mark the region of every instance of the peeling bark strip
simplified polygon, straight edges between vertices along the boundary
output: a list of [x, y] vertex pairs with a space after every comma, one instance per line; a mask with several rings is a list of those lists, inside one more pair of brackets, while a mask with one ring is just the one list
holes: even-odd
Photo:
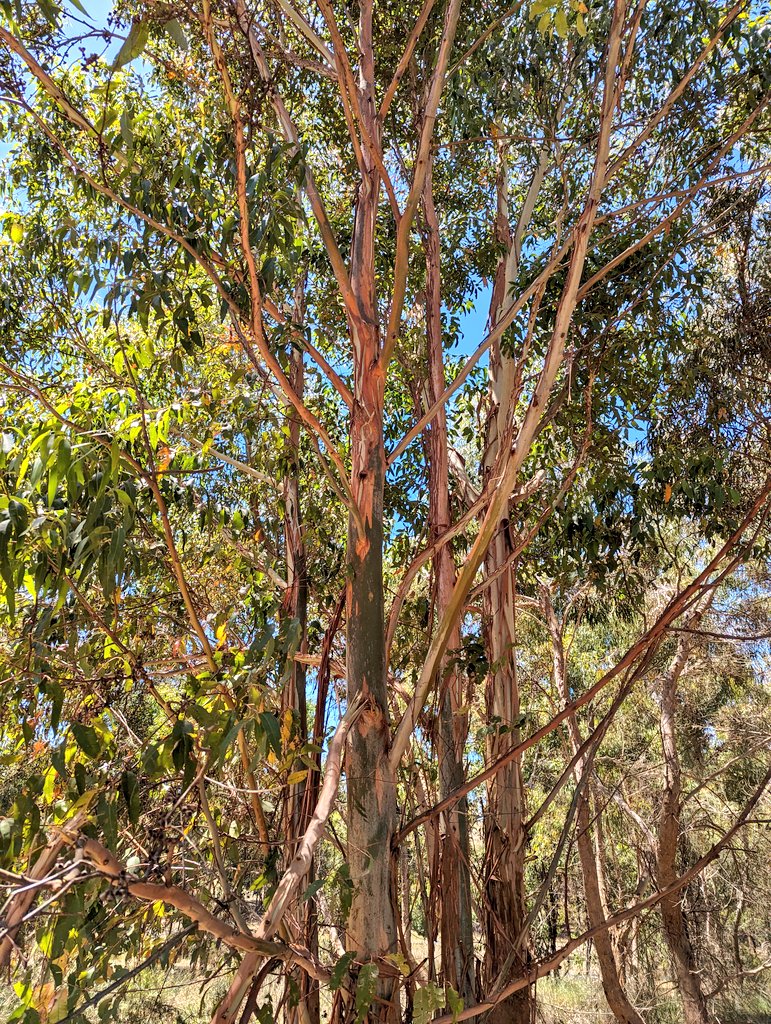
[[[520, 755], [510, 760], [488, 783], [488, 804], [485, 819], [485, 893], [492, 911], [487, 915], [484, 985], [488, 991], [500, 980], [505, 969], [517, 976], [527, 972], [529, 940], [524, 931], [527, 918], [525, 879], [525, 860], [527, 807]], [[520, 698], [516, 666], [516, 601], [514, 571], [510, 571], [496, 579], [485, 593], [486, 641], [490, 670], [485, 697], [490, 720], [508, 724], [512, 732], [490, 736], [487, 745], [487, 760], [497, 760], [509, 742], [519, 743]], [[524, 988], [512, 994], [505, 1006], [498, 1007], [493, 1016], [497, 1023], [529, 1024], [534, 1010], [534, 1001], [530, 988]], [[508, 531], [500, 530], [494, 539], [486, 560], [488, 573], [492, 573], [508, 556]], [[514, 943], [520, 935], [524, 941], [515, 950]]]
[[[396, 817], [396, 780], [388, 760], [390, 736], [386, 679], [382, 557], [383, 523], [382, 375], [362, 369], [376, 358], [376, 332], [354, 331], [359, 351], [352, 430], [352, 488], [359, 513], [358, 520], [352, 516], [349, 525], [346, 658], [349, 703], [362, 699], [365, 708], [351, 734], [346, 766], [348, 805], [348, 857], [354, 893], [346, 934], [346, 946], [367, 961], [395, 952], [397, 935], [392, 887], [391, 843]], [[393, 1019], [396, 1011], [393, 978], [380, 980], [381, 1019]]]
[[[526, 970], [529, 956], [528, 918], [525, 887], [525, 860], [527, 807], [522, 777], [521, 756], [516, 756], [489, 781], [485, 833], [484, 877], [487, 901], [493, 910], [487, 917], [484, 969], [485, 985], [489, 992], [502, 983], [502, 976], [514, 966], [516, 975]], [[513, 230], [509, 218], [509, 180], [506, 145], [498, 146], [495, 233], [503, 252], [496, 270], [488, 320], [492, 341], [488, 377], [488, 408], [483, 465], [485, 490], [493, 490], [496, 469], [503, 461], [510, 444], [522, 369], [530, 343], [529, 334], [517, 359], [504, 353], [501, 343], [503, 335], [495, 332], [506, 320], [514, 303], [512, 293], [518, 274], [522, 244], [549, 166], [549, 153], [543, 149]], [[485, 554], [484, 635], [490, 669], [485, 696], [487, 715], [494, 721], [517, 724], [520, 714], [520, 697], [516, 666], [516, 565], [509, 527], [513, 497], [502, 507], [500, 525]], [[498, 1007], [496, 1014], [527, 1024], [535, 1012], [534, 995], [527, 988], [513, 995], [505, 1007]], [[487, 742], [487, 760], [498, 760], [506, 742], [502, 735], [491, 735]], [[513, 725], [510, 735], [516, 744], [520, 738], [519, 725]], [[527, 483], [536, 489], [544, 479], [539, 475]]]
[[[300, 455], [301, 427], [299, 419], [288, 405], [287, 471], [283, 480], [285, 553], [288, 588], [281, 608], [288, 622], [294, 622], [299, 630], [299, 650], [282, 694], [282, 713], [289, 713], [296, 723], [298, 744], [305, 745], [309, 742], [306, 688], [306, 669], [301, 657], [307, 654], [307, 631], [309, 586], [300, 490]], [[309, 825], [309, 819], [314, 807], [312, 802], [314, 794], [307, 775], [302, 781], [288, 786], [285, 814], [286, 859], [291, 858]], [[286, 1024], [318, 1024], [320, 1013], [318, 986], [303, 972], [297, 972], [299, 977], [292, 979], [300, 994], [298, 1006], [289, 1005]], [[318, 937], [315, 902], [308, 899], [297, 909], [298, 927], [294, 935], [316, 956], [318, 952]], [[293, 347], [290, 356], [290, 380], [296, 393], [303, 399], [305, 386], [305, 374], [303, 350]], [[305, 317], [306, 274], [296, 285], [292, 319], [299, 333]], [[298, 884], [310, 884], [313, 880], [313, 854], [308, 859], [305, 876]], [[302, 769], [302, 763], [298, 760], [294, 768]]]

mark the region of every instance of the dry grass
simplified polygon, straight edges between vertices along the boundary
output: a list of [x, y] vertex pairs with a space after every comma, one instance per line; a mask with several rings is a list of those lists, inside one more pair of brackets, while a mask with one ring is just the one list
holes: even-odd
[[[229, 976], [225, 975], [205, 983], [183, 959], [167, 969], [154, 965], [128, 983], [109, 1017], [111, 1024], [208, 1024], [214, 1007], [226, 990]], [[607, 1007], [599, 978], [576, 969], [560, 976], [543, 979], [537, 985], [538, 1024], [614, 1024], [614, 1019]], [[771, 993], [747, 991], [743, 997], [719, 1002], [714, 1007], [716, 1020], [721, 1024], [771, 1024]], [[659, 998], [655, 1006], [640, 1007], [648, 1024], [682, 1024], [679, 1002], [670, 990]], [[0, 1022], [6, 1022], [18, 1004], [11, 987], [0, 984]], [[262, 1004], [272, 999], [274, 1007], [279, 1003], [283, 985], [268, 983], [263, 991]], [[85, 1017], [94, 1024], [101, 1024], [97, 1011], [92, 1008]], [[419, 956], [422, 939], [415, 935], [414, 953]], [[328, 1018], [329, 1006], [322, 1005], [322, 1022]]]

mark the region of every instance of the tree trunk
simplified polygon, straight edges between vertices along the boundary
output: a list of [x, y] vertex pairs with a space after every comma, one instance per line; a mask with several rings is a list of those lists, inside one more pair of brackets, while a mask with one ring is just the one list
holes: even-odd
[[[389, 728], [386, 682], [382, 564], [383, 457], [382, 420], [382, 377], [372, 372], [361, 376], [355, 396], [352, 438], [352, 488], [361, 523], [352, 515], [349, 530], [347, 605], [347, 670], [349, 703], [361, 695], [366, 707], [352, 730], [346, 768], [348, 795], [348, 856], [354, 891], [346, 935], [348, 947], [367, 961], [395, 951], [396, 931], [391, 889], [391, 843], [396, 811], [395, 781], [388, 766]], [[382, 1005], [372, 1019], [395, 1019], [399, 1010], [395, 1005], [389, 1013]], [[381, 999], [390, 1000], [393, 986], [384, 980], [380, 993]]]
[[[656, 855], [657, 883], [660, 889], [670, 885], [677, 876], [677, 859], [681, 825], [681, 771], [676, 739], [676, 720], [677, 686], [689, 653], [689, 644], [682, 638], [671, 669], [661, 679], [661, 711], [660, 728], [664, 761], [664, 785]], [[695, 958], [682, 905], [683, 891], [679, 890], [662, 900], [660, 904], [663, 928], [672, 959], [683, 1008], [685, 1024], [708, 1024], [710, 1017], [701, 987]]]
[[[529, 960], [528, 937], [523, 934], [526, 916], [524, 859], [526, 807], [519, 757], [506, 765], [488, 785], [488, 806], [485, 821], [485, 855], [484, 878], [487, 901], [484, 977], [487, 987], [504, 980], [500, 976], [510, 963], [513, 942], [522, 937], [514, 958], [514, 974], [524, 971]], [[487, 721], [497, 721], [506, 731], [489, 735], [487, 757], [492, 761], [519, 740], [520, 703], [516, 670], [515, 579], [512, 567], [495, 576], [507, 562], [512, 549], [508, 517], [500, 522], [485, 559], [485, 571], [492, 581], [486, 589], [484, 603], [487, 656], [490, 668], [486, 693]], [[505, 250], [496, 272], [489, 319], [493, 328], [510, 304], [510, 290], [516, 278], [522, 237], [545, 172], [545, 162], [540, 164], [513, 235], [508, 220], [508, 184], [503, 151], [498, 182], [497, 240]], [[516, 369], [516, 361], [504, 353], [499, 339], [491, 348], [489, 373], [491, 407], [487, 422], [484, 470], [487, 479], [492, 474], [502, 444], [507, 444], [507, 428], [513, 415]], [[534, 1017], [535, 1005], [529, 987], [520, 991], [495, 1010], [494, 1018], [511, 1024], [526, 1024]]]
[[[526, 917], [525, 882], [525, 835], [526, 803], [521, 771], [521, 759], [517, 758], [498, 772], [488, 787], [488, 806], [485, 818], [485, 888], [488, 906], [486, 918], [486, 956], [484, 968], [485, 985], [491, 987], [500, 980], [504, 969], [513, 978], [525, 972], [530, 958], [528, 937], [513, 951], [514, 944], [523, 934]], [[520, 708], [515, 656], [514, 581], [511, 571], [502, 574], [487, 589], [485, 613], [488, 656], [490, 663], [486, 699], [488, 718], [507, 728], [505, 732], [494, 732], [488, 739], [487, 760], [492, 761], [520, 740], [519, 720]], [[498, 1005], [490, 1017], [497, 1024], [528, 1024], [533, 1019], [535, 1006], [530, 989], [526, 987]], [[487, 561], [488, 573], [492, 573], [506, 559], [508, 534], [502, 530], [494, 540]], [[514, 951], [513, 964], [509, 959]]]
[[[288, 589], [281, 609], [285, 619], [296, 621], [299, 632], [299, 651], [307, 654], [306, 633], [307, 628], [308, 588], [306, 558], [300, 507], [299, 474], [299, 450], [301, 423], [291, 408], [286, 412], [289, 418], [288, 467], [283, 486], [284, 510], [284, 524]], [[294, 856], [296, 845], [308, 826], [313, 810], [308, 801], [307, 781], [288, 786], [284, 818], [285, 852], [286, 867]], [[304, 745], [308, 740], [308, 726], [305, 666], [296, 660], [282, 695], [282, 711], [293, 716], [297, 745]], [[318, 985], [304, 971], [297, 971], [295, 975], [298, 999], [296, 1006], [290, 997], [286, 1014], [287, 1024], [319, 1024], [320, 1010]], [[303, 944], [314, 956], [319, 952], [315, 903], [310, 899], [298, 906], [297, 915]], [[290, 359], [290, 381], [296, 393], [302, 397], [304, 389], [304, 369], [302, 352], [292, 348]], [[298, 286], [295, 309], [295, 320], [301, 324], [303, 316], [303, 290]], [[303, 884], [304, 888], [313, 881], [314, 869], [312, 864]]]
[[[349, 275], [359, 314], [349, 317], [353, 356], [353, 408], [351, 414], [351, 494], [353, 505], [349, 517], [347, 564], [347, 666], [348, 700], [363, 699], [364, 709], [351, 732], [346, 767], [348, 808], [348, 857], [354, 893], [346, 933], [347, 948], [364, 961], [374, 961], [396, 951], [396, 907], [391, 860], [391, 843], [396, 817], [396, 783], [388, 761], [390, 734], [386, 677], [383, 577], [383, 495], [385, 468], [383, 429], [384, 370], [381, 364], [375, 279], [375, 237], [380, 181], [368, 150], [363, 151], [365, 167], [357, 200]], [[373, 86], [371, 8], [365, 4], [361, 10], [360, 28], [362, 61], [360, 72], [360, 104], [373, 139], [377, 136]], [[393, 973], [381, 962], [377, 998], [370, 1011], [370, 1020], [393, 1021], [399, 1017]]]
[[[606, 901], [601, 846], [593, 841], [592, 817], [588, 783], [584, 780], [576, 811], [577, 845], [583, 881], [588, 922], [591, 928], [600, 928], [608, 916]], [[616, 952], [610, 931], [602, 928], [593, 936], [604, 992], [611, 1012], [620, 1024], [644, 1024], [643, 1020], [630, 1002], [621, 981]], [[557, 617], [547, 587], [541, 587], [542, 605], [552, 646], [554, 678], [561, 702], [567, 703], [571, 700], [565, 660], [562, 626]], [[576, 756], [583, 742], [575, 713], [567, 719], [572, 755]], [[589, 769], [586, 756], [582, 756], [576, 763], [574, 774], [576, 785], [580, 783], [585, 772]]]
[[[440, 922], [443, 982], [453, 987], [468, 1005], [476, 1000], [471, 897], [467, 801], [465, 797], [444, 816], [440, 871], [441, 875]], [[430, 165], [424, 186], [423, 207], [425, 221], [426, 309], [428, 361], [428, 406], [434, 405], [445, 387], [441, 317], [441, 260], [439, 226], [433, 199], [433, 174]], [[463, 703], [463, 685], [460, 673], [445, 663], [440, 689], [440, 709], [437, 733], [440, 796], [445, 797], [464, 782], [463, 754], [468, 728], [467, 718], [458, 711]], [[427, 430], [430, 524], [432, 540], [451, 526], [449, 480], [449, 453], [446, 414], [443, 406]], [[444, 616], [455, 582], [455, 566], [449, 545], [443, 545], [434, 557], [434, 607], [437, 618]], [[452, 650], [460, 646], [460, 629], [456, 624], [447, 646]]]

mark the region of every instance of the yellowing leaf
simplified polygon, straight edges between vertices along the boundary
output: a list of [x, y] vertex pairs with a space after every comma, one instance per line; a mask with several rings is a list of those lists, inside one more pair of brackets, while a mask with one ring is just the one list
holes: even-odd
[[287, 784], [292, 785], [300, 783], [304, 781], [308, 774], [308, 769], [300, 770], [290, 773], [287, 779]]
[[50, 804], [54, 798], [57, 775], [57, 771], [54, 767], [50, 767], [46, 772], [44, 777], [43, 798], [45, 803]]
[[670, 501], [672, 494], [672, 487], [670, 483], [665, 484], [664, 496], [664, 500], [666, 504]]
[[28, 573], [25, 573], [23, 582], [26, 590], [30, 595], [33, 600], [36, 598], [37, 592], [34, 576]]
[[281, 723], [280, 736], [281, 746], [283, 747], [287, 746], [292, 733], [294, 720], [291, 708], [286, 708], [283, 713]]
[[410, 967], [405, 957], [400, 953], [388, 954], [384, 959], [394, 965], [404, 977], [408, 977], [410, 973]]

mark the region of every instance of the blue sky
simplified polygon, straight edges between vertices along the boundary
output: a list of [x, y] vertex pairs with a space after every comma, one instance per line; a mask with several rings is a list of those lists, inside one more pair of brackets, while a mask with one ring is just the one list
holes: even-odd
[[[457, 351], [463, 355], [470, 355], [478, 346], [485, 336], [487, 319], [492, 288], [488, 287], [480, 290], [476, 298], [474, 307], [471, 311], [460, 316], [460, 339]], [[486, 353], [479, 361], [480, 365], [486, 365], [487, 361]]]
[[106, 24], [107, 17], [113, 6], [111, 0], [84, 0], [83, 5], [92, 21], [99, 26]]

